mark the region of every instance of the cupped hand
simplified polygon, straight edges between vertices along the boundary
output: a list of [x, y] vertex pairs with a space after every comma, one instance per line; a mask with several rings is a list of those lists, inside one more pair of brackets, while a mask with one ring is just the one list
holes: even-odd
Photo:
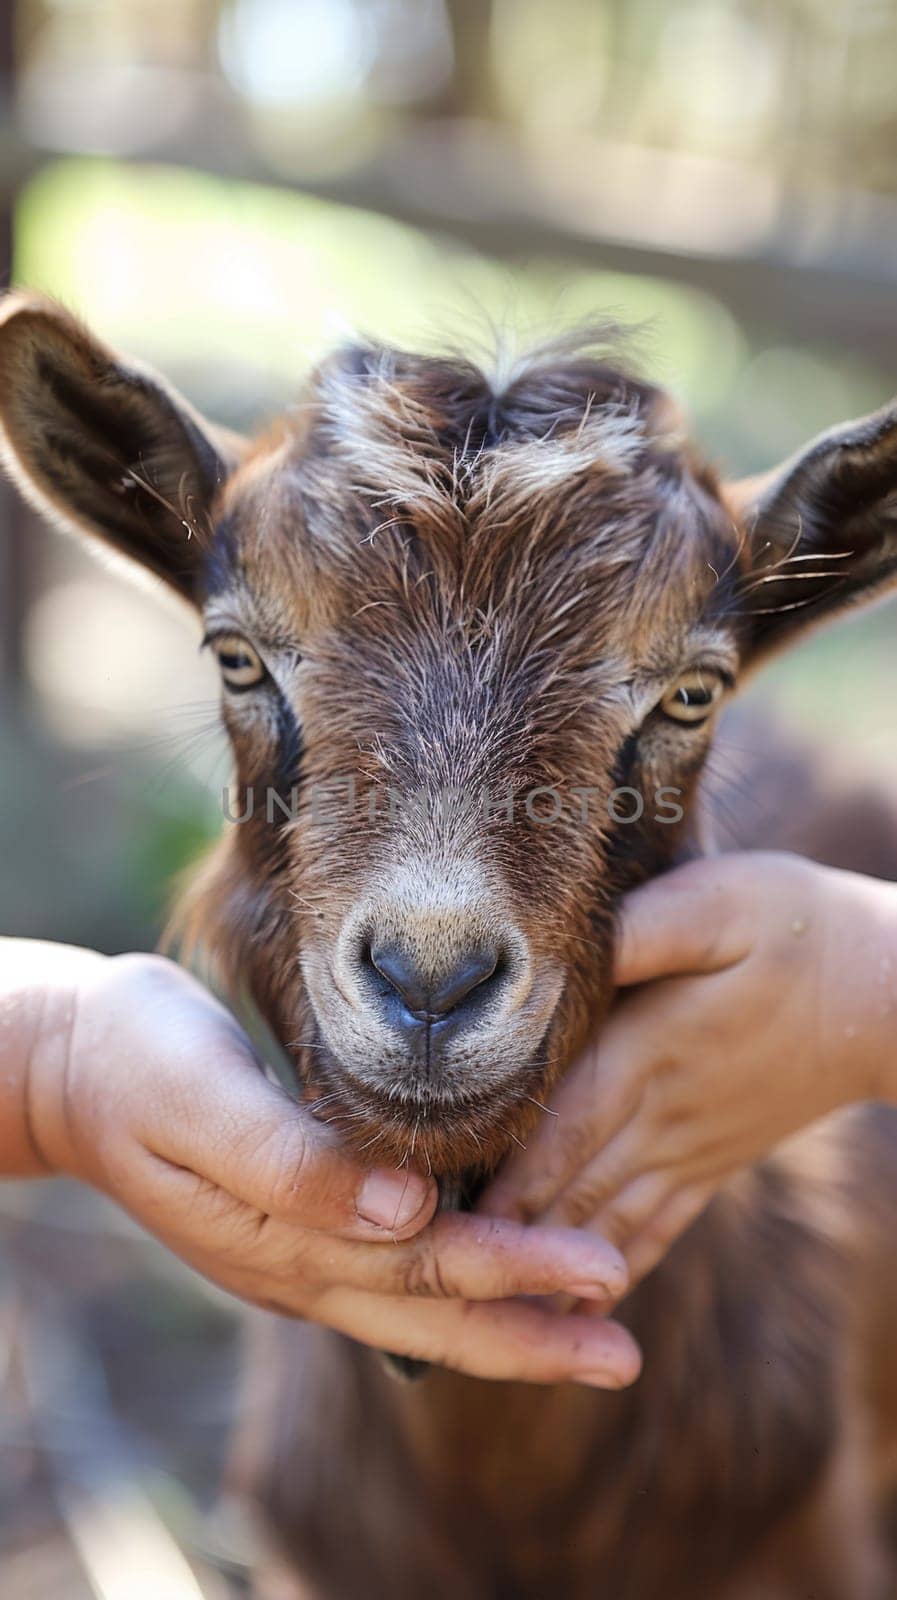
[[556, 1313], [548, 1298], [559, 1291], [586, 1298], [596, 1313], [624, 1290], [626, 1267], [613, 1246], [570, 1227], [531, 1229], [509, 1220], [435, 1214], [436, 1184], [413, 1171], [365, 1170], [344, 1153], [330, 1130], [265, 1078], [249, 1042], [229, 1013], [186, 973], [160, 957], [128, 956], [83, 961], [68, 1012], [33, 1055], [29, 1089], [32, 1135], [48, 1167], [84, 1179], [112, 1196], [183, 1259], [222, 1287], [257, 1304], [324, 1323], [370, 1345], [488, 1377], [620, 1387], [638, 1374], [639, 1354], [627, 1331], [597, 1315], [569, 1318]]
[[623, 902], [614, 976], [624, 990], [602, 1031], [564, 1080], [524, 1152], [515, 1152], [480, 1202], [483, 1214], [560, 1226], [589, 1226], [622, 1248], [634, 1282], [652, 1268], [723, 1183], [805, 1126], [847, 1102], [889, 1094], [880, 1076], [883, 1062], [892, 1062], [897, 1003], [897, 887], [776, 853], [719, 856], [689, 864], [636, 890]]

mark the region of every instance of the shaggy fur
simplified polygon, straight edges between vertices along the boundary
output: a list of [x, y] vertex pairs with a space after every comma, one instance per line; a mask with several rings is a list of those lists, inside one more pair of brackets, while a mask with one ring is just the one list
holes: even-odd
[[[250, 992], [291, 1056], [308, 1101], [369, 1159], [429, 1166], [450, 1196], [471, 1192], [538, 1114], [538, 1104], [609, 1006], [613, 913], [622, 893], [697, 845], [694, 798], [715, 722], [680, 723], [663, 706], [678, 680], [696, 670], [725, 691], [798, 628], [897, 578], [897, 425], [891, 409], [828, 435], [766, 482], [724, 490], [686, 444], [669, 399], [619, 366], [600, 333], [539, 350], [498, 383], [471, 363], [358, 347], [336, 354], [310, 378], [298, 409], [252, 447], [212, 430], [152, 376], [122, 365], [59, 309], [13, 296], [0, 327], [0, 413], [11, 469], [39, 505], [145, 564], [202, 610], [207, 635], [247, 639], [266, 668], [257, 688], [223, 696], [245, 824], [229, 829], [181, 913], [183, 936], [210, 951], [233, 994]], [[486, 1385], [438, 1371], [402, 1389], [369, 1351], [316, 1328], [285, 1327], [257, 1476], [282, 1545], [321, 1600], [447, 1597], [589, 1600], [871, 1599], [889, 1593], [875, 1498], [890, 1469], [894, 1386], [884, 1354], [896, 1307], [889, 1243], [897, 1192], [893, 1119], [837, 1118], [731, 1187], [623, 1308], [645, 1349], [645, 1375], [628, 1394]], [[398, 1037], [370, 975], [373, 937], [398, 941], [434, 990], [473, 945], [499, 952], [489, 1002], [423, 1056]], [[625, 823], [606, 803], [616, 788], [644, 799], [640, 820]], [[655, 797], [676, 790], [684, 816], [673, 826]], [[269, 811], [257, 798], [272, 786], [291, 803]]]

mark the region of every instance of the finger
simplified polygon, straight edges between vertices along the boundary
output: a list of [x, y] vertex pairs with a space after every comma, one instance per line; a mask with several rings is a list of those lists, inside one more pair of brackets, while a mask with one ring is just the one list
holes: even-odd
[[596, 1155], [621, 1133], [637, 1113], [655, 1050], [653, 1017], [644, 1024], [634, 996], [623, 1000], [611, 1015], [599, 1039], [588, 1046], [557, 1089], [549, 1105], [555, 1115], [541, 1120], [528, 1136], [525, 1150], [514, 1150], [485, 1191], [476, 1208], [480, 1213], [532, 1221], [545, 1216], [557, 1198]]
[[749, 856], [737, 858], [732, 856], [695, 861], [655, 879], [627, 895], [619, 908], [613, 979], [618, 986], [631, 985], [666, 976], [719, 970], [734, 963], [744, 954], [745, 938], [742, 909], [751, 869]]
[[[328, 1252], [326, 1266], [330, 1277], [367, 1291], [400, 1296], [496, 1300], [522, 1295], [549, 1295], [564, 1292], [585, 1298], [606, 1301], [625, 1293], [628, 1277], [621, 1253], [600, 1238], [571, 1228], [528, 1228], [514, 1223], [471, 1216], [445, 1215], [438, 1217], [420, 1238], [393, 1248], [346, 1244]], [[309, 1235], [308, 1250], [313, 1253], [317, 1244], [316, 1236]]]
[[600, 1388], [620, 1388], [636, 1380], [642, 1360], [634, 1339], [622, 1326], [608, 1321], [559, 1315], [528, 1303], [512, 1300], [490, 1303], [390, 1299], [340, 1288], [317, 1300], [315, 1318], [372, 1347], [451, 1368], [475, 1377], [545, 1384], [573, 1381]]
[[533, 1303], [510, 1299], [487, 1303], [460, 1299], [442, 1300], [383, 1296], [341, 1285], [317, 1292], [299, 1279], [273, 1275], [206, 1250], [185, 1248], [182, 1236], [159, 1236], [213, 1282], [248, 1301], [283, 1314], [311, 1318], [375, 1348], [445, 1366], [479, 1377], [543, 1383], [570, 1381], [614, 1389], [635, 1381], [642, 1364], [638, 1347], [628, 1330], [595, 1315], [590, 1323]]
[[377, 1168], [367, 1171], [343, 1153], [331, 1132], [262, 1075], [248, 1046], [237, 1037], [225, 1037], [213, 1061], [196, 1052], [171, 1075], [161, 1102], [165, 1114], [144, 1134], [148, 1149], [169, 1162], [183, 1166], [260, 1211], [307, 1228], [314, 1228], [351, 1238], [410, 1237], [431, 1219], [437, 1203], [436, 1183], [412, 1171]]
[[670, 1196], [658, 1211], [625, 1247], [633, 1285], [642, 1280], [661, 1260], [676, 1241], [695, 1221], [707, 1206], [715, 1190], [715, 1185], [708, 1183], [680, 1190]]
[[335, 1282], [364, 1291], [407, 1297], [502, 1299], [518, 1295], [551, 1295], [561, 1292], [606, 1303], [625, 1294], [629, 1275], [621, 1253], [596, 1235], [566, 1228], [530, 1229], [517, 1224], [454, 1214], [438, 1217], [419, 1239], [404, 1243], [348, 1242], [268, 1216], [208, 1181], [156, 1159], [142, 1186], [142, 1214], [151, 1216], [154, 1232], [179, 1239], [178, 1250], [209, 1255], [277, 1281], [284, 1279], [316, 1294]]
[[593, 1169], [589, 1169], [559, 1197], [544, 1219], [547, 1225], [587, 1226], [622, 1250], [647, 1223], [666, 1201], [674, 1185], [674, 1178], [666, 1171], [651, 1171], [629, 1176], [631, 1168], [628, 1147], [617, 1153], [611, 1148]]

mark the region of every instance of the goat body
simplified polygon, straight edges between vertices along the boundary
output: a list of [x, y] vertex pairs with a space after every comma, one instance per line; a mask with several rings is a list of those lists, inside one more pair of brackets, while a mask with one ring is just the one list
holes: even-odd
[[[739, 680], [808, 625], [897, 584], [897, 407], [831, 431], [762, 481], [723, 486], [690, 448], [669, 400], [588, 335], [535, 353], [499, 383], [471, 363], [360, 347], [338, 353], [310, 377], [300, 409], [252, 446], [208, 424], [155, 375], [121, 362], [63, 311], [33, 297], [9, 296], [0, 315], [0, 418], [8, 462], [24, 491], [48, 514], [144, 565], [198, 611], [218, 656], [244, 826], [230, 828], [180, 914], [183, 937], [207, 948], [232, 994], [249, 991], [286, 1049], [308, 1097], [367, 1159], [428, 1164], [451, 1193], [473, 1188], [499, 1161], [610, 1005], [614, 912], [622, 894], [694, 847], [696, 795], [718, 708]], [[864, 1110], [817, 1127], [723, 1193], [621, 1310], [644, 1350], [644, 1375], [627, 1393], [488, 1384], [437, 1371], [402, 1387], [376, 1354], [318, 1326], [277, 1326], [281, 1358], [263, 1363], [270, 1397], [258, 1400], [254, 1474], [285, 1558], [319, 1600], [698, 1600], [878, 1600], [894, 1591], [879, 1515], [893, 1465], [895, 1384], [889, 1350], [897, 1303], [890, 1239], [897, 1206], [895, 1118]], [[869, 800], [860, 840], [846, 822], [850, 864], [897, 876], [890, 819], [872, 856]], [[836, 860], [841, 847], [828, 814], [814, 851]], [[296, 807], [252, 806], [257, 790], [297, 796]], [[615, 793], [639, 802], [631, 815], [605, 803]]]

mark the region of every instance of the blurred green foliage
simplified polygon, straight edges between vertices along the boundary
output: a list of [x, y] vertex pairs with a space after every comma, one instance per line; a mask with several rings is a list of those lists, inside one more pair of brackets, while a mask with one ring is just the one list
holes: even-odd
[[738, 327], [723, 306], [699, 291], [654, 279], [589, 270], [554, 260], [513, 270], [449, 242], [361, 210], [255, 184], [240, 183], [183, 170], [73, 159], [48, 166], [23, 192], [16, 211], [16, 278], [58, 296], [117, 339], [135, 341], [159, 361], [183, 367], [198, 359], [253, 369], [275, 393], [298, 389], [304, 365], [352, 329], [417, 348], [431, 348], [448, 340], [487, 346], [496, 339], [537, 337], [596, 315], [648, 326], [642, 341], [690, 403], [706, 409], [725, 394], [746, 352]]
[[742, 327], [719, 301], [702, 291], [655, 277], [626, 275], [538, 257], [513, 269], [438, 237], [364, 211], [290, 192], [179, 169], [73, 158], [47, 166], [24, 190], [16, 207], [16, 279], [57, 296], [114, 340], [172, 371], [190, 373], [227, 420], [258, 421], [258, 413], [295, 398], [307, 363], [353, 332], [426, 350], [448, 343], [489, 351], [498, 341], [519, 345], [589, 319], [616, 321], [633, 330], [633, 350], [641, 365], [682, 399], [706, 444], [736, 470], [752, 470], [791, 450], [823, 426], [881, 403], [894, 386], [894, 376], [842, 351], [789, 346], [777, 330]]

